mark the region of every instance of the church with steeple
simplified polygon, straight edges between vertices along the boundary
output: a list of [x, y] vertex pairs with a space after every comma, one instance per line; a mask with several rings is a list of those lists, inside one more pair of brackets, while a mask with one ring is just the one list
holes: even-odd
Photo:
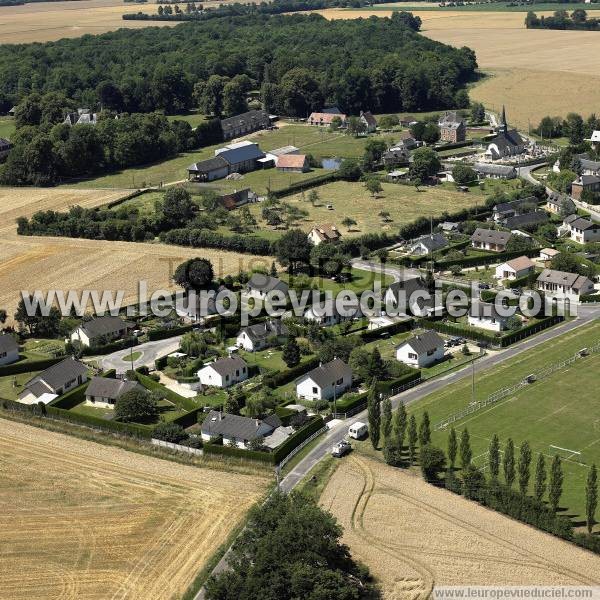
[[503, 105], [501, 119], [496, 131], [496, 136], [489, 142], [488, 147], [485, 153], [486, 158], [493, 161], [504, 159], [519, 155], [525, 153], [526, 143], [516, 129], [510, 129], [507, 122], [505, 108]]

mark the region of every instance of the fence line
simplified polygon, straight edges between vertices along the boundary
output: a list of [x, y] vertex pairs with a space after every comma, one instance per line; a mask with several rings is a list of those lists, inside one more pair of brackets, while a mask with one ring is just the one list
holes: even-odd
[[517, 383], [499, 390], [489, 395], [486, 399], [472, 403], [462, 410], [451, 415], [442, 421], [436, 424], [435, 429], [438, 430], [444, 429], [449, 425], [490, 405], [496, 403], [528, 386], [535, 381], [542, 380], [550, 376], [557, 371], [582, 359], [588, 354], [600, 352], [600, 340], [592, 346], [585, 348], [586, 352], [580, 351], [566, 359], [564, 359], [528, 376]]
[[299, 445], [296, 447], [285, 457], [282, 460], [277, 467], [281, 468], [296, 454], [309, 443], [328, 429], [325, 425], [324, 427], [320, 429], [314, 433], [305, 440]]

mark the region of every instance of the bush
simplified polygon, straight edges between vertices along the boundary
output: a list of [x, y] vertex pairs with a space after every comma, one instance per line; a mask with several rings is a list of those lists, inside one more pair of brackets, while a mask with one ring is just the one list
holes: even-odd
[[432, 482], [436, 481], [440, 472], [444, 470], [446, 462], [446, 458], [444, 453], [441, 449], [431, 445], [425, 445], [420, 450], [420, 465], [423, 476], [427, 481]]
[[[148, 331], [147, 336], [149, 341], [155, 341], [169, 338], [181, 335], [191, 330], [195, 326], [191, 325], [185, 325], [181, 326], [168, 329], [160, 329], [152, 330]], [[157, 359], [156, 365], [158, 365], [158, 361], [160, 360], [161, 370], [166, 366], [167, 361], [167, 357], [164, 357], [164, 359]]]
[[185, 431], [182, 426], [174, 423], [160, 423], [153, 429], [153, 438], [164, 441], [179, 444], [184, 440], [188, 439], [189, 435]]
[[125, 422], [137, 421], [146, 422], [151, 421], [158, 416], [158, 409], [156, 401], [146, 390], [133, 389], [121, 395], [116, 401], [114, 411], [115, 419]]

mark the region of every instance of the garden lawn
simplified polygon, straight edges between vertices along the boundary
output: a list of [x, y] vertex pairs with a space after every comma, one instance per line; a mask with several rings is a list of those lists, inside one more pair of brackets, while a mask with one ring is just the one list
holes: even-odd
[[[476, 412], [453, 424], [458, 434], [466, 427], [469, 431], [475, 464], [485, 469], [489, 442], [494, 433], [498, 434], [503, 448], [508, 437], [512, 437], [518, 450], [524, 439], [530, 443], [533, 453], [531, 485], [538, 453], [546, 454], [548, 471], [553, 455], [557, 453], [563, 458], [564, 483], [561, 506], [566, 508], [566, 513], [581, 518], [584, 513], [585, 499], [584, 490], [589, 467], [593, 462], [600, 466], [600, 415], [598, 411], [598, 372], [600, 368], [600, 354], [592, 354], [557, 372], [548, 378], [533, 383], [497, 403]], [[573, 355], [582, 348], [591, 346], [600, 340], [600, 322], [595, 322], [557, 338], [488, 370], [480, 372], [476, 362], [475, 391], [476, 399], [484, 399], [494, 392], [517, 383], [527, 376]], [[410, 407], [409, 411], [420, 418], [424, 410], [428, 410], [432, 425], [432, 444], [446, 449], [448, 430], [435, 430], [436, 424], [450, 415], [467, 407], [471, 399], [471, 378], [468, 377], [428, 396]], [[551, 445], [582, 452], [578, 455], [552, 448]]]
[[185, 115], [171, 115], [166, 118], [170, 121], [176, 121], [176, 120], [188, 122], [192, 128], [196, 128], [200, 124], [206, 120], [206, 116], [202, 114], [192, 112]]
[[29, 360], [40, 360], [50, 358], [64, 354], [65, 350], [65, 345], [62, 340], [50, 339], [29, 339], [24, 342], [21, 354]]
[[14, 133], [15, 129], [14, 119], [9, 117], [3, 118], [5, 117], [0, 117], [0, 137], [7, 139], [10, 139]]
[[[30, 372], [0, 377], [0, 399], [17, 400], [18, 394], [23, 390], [23, 386], [31, 379], [37, 375], [39, 371]], [[16, 381], [16, 387], [14, 384]]]

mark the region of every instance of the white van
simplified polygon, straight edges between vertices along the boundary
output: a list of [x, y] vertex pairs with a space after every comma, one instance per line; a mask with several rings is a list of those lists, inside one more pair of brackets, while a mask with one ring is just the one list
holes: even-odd
[[367, 424], [361, 422], [357, 422], [350, 426], [348, 433], [349, 437], [356, 439], [360, 439], [364, 437], [368, 434], [368, 428]]

